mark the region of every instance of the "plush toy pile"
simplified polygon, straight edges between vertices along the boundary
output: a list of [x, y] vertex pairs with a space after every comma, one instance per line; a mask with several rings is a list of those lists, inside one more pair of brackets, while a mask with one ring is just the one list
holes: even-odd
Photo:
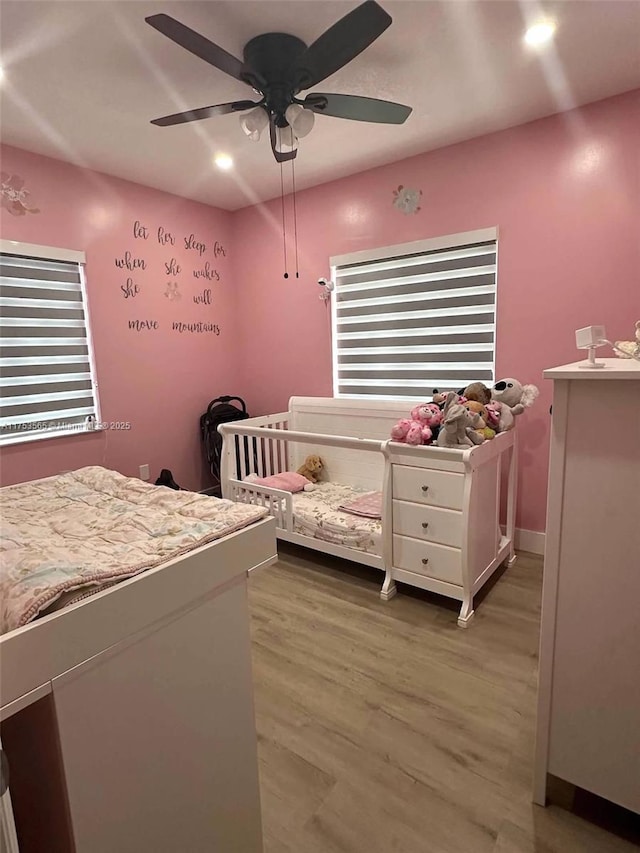
[[479, 382], [473, 383], [458, 393], [443, 394], [434, 389], [433, 402], [420, 404], [412, 409], [409, 418], [399, 420], [390, 432], [393, 440], [413, 445], [425, 445], [436, 443], [443, 447], [468, 447], [491, 439], [498, 433], [511, 429], [515, 423], [515, 418], [532, 405], [539, 393], [538, 388], [532, 384], [523, 385], [513, 377], [498, 381], [491, 390]]
[[623, 358], [632, 358], [640, 361], [640, 320], [635, 323], [635, 341], [615, 341], [613, 347], [617, 356]]

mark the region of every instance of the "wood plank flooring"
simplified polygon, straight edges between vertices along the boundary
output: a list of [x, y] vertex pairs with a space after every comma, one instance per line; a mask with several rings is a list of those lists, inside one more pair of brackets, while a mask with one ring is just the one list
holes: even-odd
[[456, 627], [457, 603], [406, 588], [387, 604], [378, 599], [380, 579], [376, 572], [292, 546], [284, 546], [278, 564], [250, 579], [250, 597], [265, 853], [629, 853], [638, 847], [558, 807], [539, 808], [530, 803], [541, 582], [541, 558], [525, 554], [489, 588], [468, 630]]

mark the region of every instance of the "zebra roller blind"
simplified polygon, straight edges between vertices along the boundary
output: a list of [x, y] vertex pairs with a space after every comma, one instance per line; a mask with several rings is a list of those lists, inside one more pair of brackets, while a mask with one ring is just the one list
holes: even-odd
[[494, 380], [497, 248], [497, 228], [478, 231], [331, 258], [335, 288], [333, 305], [334, 359], [334, 395], [392, 399], [431, 399], [433, 389], [457, 390], [476, 380], [490, 386]]
[[97, 417], [97, 397], [92, 365], [83, 283], [83, 253], [3, 242], [0, 259], [0, 445], [37, 437], [43, 437], [85, 429], [88, 416]]

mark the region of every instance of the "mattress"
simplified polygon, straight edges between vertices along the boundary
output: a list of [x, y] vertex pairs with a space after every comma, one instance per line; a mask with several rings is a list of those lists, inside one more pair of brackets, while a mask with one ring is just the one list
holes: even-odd
[[363, 489], [356, 489], [351, 486], [333, 483], [320, 483], [312, 492], [300, 492], [293, 495], [293, 532], [371, 554], [382, 555], [382, 520], [357, 516], [337, 509], [337, 507], [358, 497], [367, 491]]
[[42, 612], [80, 599], [236, 531], [268, 515], [265, 508], [152, 485], [93, 465], [66, 474], [1, 488], [0, 565], [0, 633], [25, 625]]

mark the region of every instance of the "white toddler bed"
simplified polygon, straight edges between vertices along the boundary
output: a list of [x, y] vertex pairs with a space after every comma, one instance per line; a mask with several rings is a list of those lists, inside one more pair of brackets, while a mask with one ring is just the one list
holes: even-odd
[[[514, 561], [514, 532], [516, 489], [516, 429], [498, 435], [495, 439], [470, 449], [449, 449], [432, 446], [411, 447], [388, 440], [391, 426], [406, 413], [406, 405], [383, 401], [293, 397], [286, 412], [222, 425], [218, 428], [223, 436], [222, 481], [223, 495], [233, 500], [265, 506], [276, 520], [278, 538], [378, 568], [385, 573], [381, 596], [385, 601], [396, 593], [396, 579], [462, 601], [459, 624], [466, 627], [473, 615], [473, 597], [504, 560]], [[263, 477], [286, 471], [295, 471], [311, 452], [321, 456], [325, 464], [322, 476], [325, 483], [317, 492], [295, 494], [244, 480], [250, 473]], [[380, 521], [361, 518], [336, 510], [347, 494], [382, 491], [382, 508]], [[337, 496], [314, 529], [309, 523], [310, 508], [322, 501], [324, 489]], [[500, 527], [501, 502], [506, 490], [506, 527], [504, 535]]]

